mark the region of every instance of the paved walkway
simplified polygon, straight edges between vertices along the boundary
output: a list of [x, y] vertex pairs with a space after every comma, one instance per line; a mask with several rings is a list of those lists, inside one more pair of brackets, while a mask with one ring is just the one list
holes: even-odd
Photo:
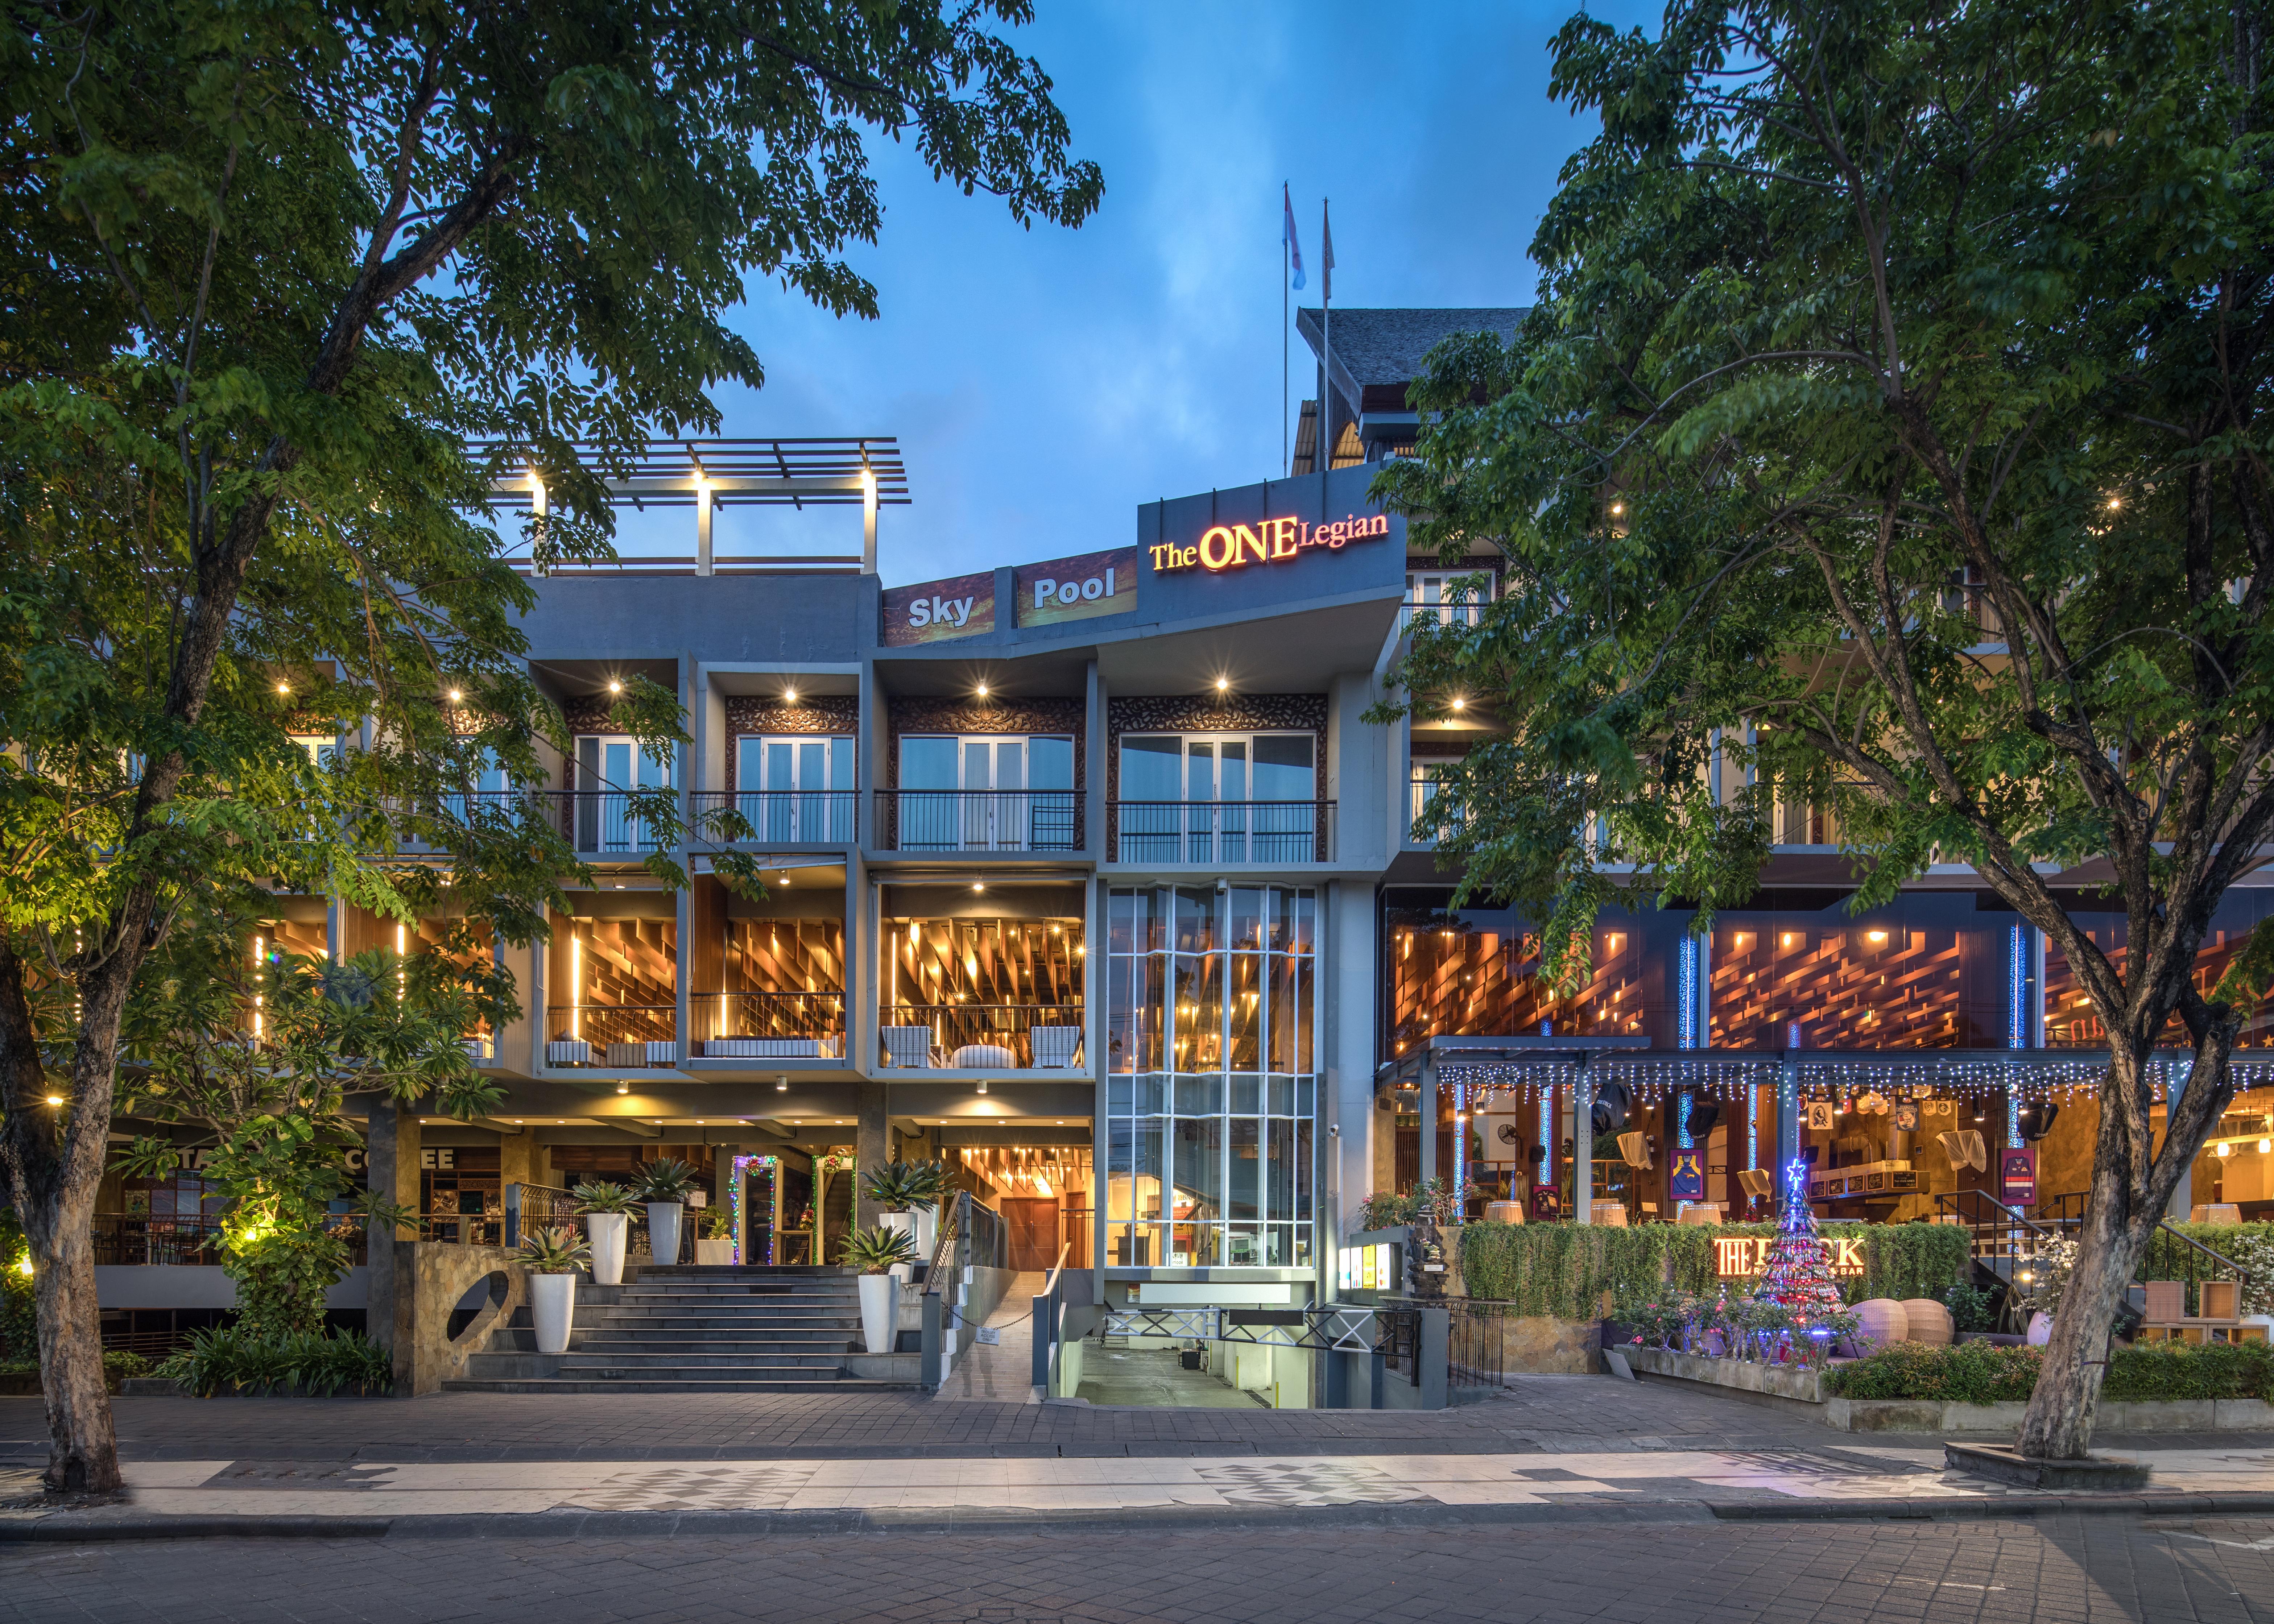
[[1023, 1328], [1031, 1318], [1033, 1297], [1042, 1290], [1049, 1277], [1045, 1272], [1025, 1272], [1014, 1276], [1000, 1304], [983, 1323], [1004, 1335], [996, 1344], [974, 1342], [941, 1387], [938, 1397], [952, 1402], [976, 1400], [1005, 1403], [1028, 1402], [1033, 1389], [1031, 1334]]
[[0, 1620], [43, 1624], [154, 1618], [244, 1624], [434, 1624], [438, 1621], [680, 1624], [791, 1620], [811, 1624], [1371, 1624], [1382, 1620], [1487, 1620], [1506, 1624], [1649, 1620], [1653, 1624], [2248, 1624], [2269, 1619], [2274, 1584], [2274, 1526], [2263, 1522], [2165, 1521], [2051, 1515], [2028, 1522], [1785, 1524], [1657, 1523], [1401, 1530], [1389, 1538], [1269, 1528], [1007, 1536], [678, 1538], [666, 1544], [605, 1534], [564, 1538], [244, 1539], [0, 1547]]

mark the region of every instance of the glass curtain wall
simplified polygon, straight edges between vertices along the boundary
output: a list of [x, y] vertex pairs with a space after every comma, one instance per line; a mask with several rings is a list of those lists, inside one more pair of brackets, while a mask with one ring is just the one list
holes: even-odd
[[1108, 1263], [1126, 1267], [1305, 1267], [1313, 1256], [1316, 893], [1305, 888], [1114, 888], [1109, 895]]

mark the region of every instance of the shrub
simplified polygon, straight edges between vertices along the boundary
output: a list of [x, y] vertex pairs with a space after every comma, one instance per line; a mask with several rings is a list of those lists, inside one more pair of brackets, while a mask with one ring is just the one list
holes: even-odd
[[1408, 1199], [1390, 1192], [1376, 1192], [1365, 1197], [1359, 1206], [1359, 1227], [1365, 1230], [1375, 1230], [1400, 1227], [1411, 1221], [1412, 1204]]
[[2113, 1352], [2101, 1396], [2110, 1402], [2174, 1401], [2269, 1397], [2274, 1387], [2274, 1350], [2263, 1343], [2210, 1344], [2195, 1349], [2172, 1342], [2118, 1347]]
[[392, 1354], [358, 1332], [338, 1331], [262, 1335], [237, 1324], [194, 1332], [186, 1344], [156, 1365], [154, 1375], [177, 1381], [200, 1397], [230, 1390], [252, 1393], [278, 1392], [290, 1386], [312, 1395], [328, 1396], [345, 1389], [378, 1393], [391, 1389], [394, 1379]]
[[1998, 1326], [1997, 1293], [1962, 1281], [1950, 1286], [1940, 1297], [1952, 1313], [1954, 1330], [1957, 1332], [1988, 1333], [1996, 1331]]
[[1982, 1404], [2027, 1401], [2034, 1387], [2043, 1358], [2041, 1349], [2000, 1346], [1978, 1342], [1944, 1346], [1896, 1342], [1865, 1357], [1833, 1367], [1824, 1380], [1827, 1394], [1852, 1399], [1911, 1399]]

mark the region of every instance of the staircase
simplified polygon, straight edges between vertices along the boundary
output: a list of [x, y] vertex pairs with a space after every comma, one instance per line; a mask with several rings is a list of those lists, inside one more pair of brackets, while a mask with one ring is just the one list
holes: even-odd
[[628, 1284], [614, 1289], [581, 1282], [569, 1347], [565, 1354], [538, 1354], [526, 1308], [517, 1312], [514, 1325], [493, 1333], [488, 1348], [470, 1357], [466, 1377], [443, 1383], [445, 1390], [514, 1393], [623, 1393], [847, 1392], [912, 1387], [915, 1380], [855, 1375], [855, 1366], [899, 1376], [913, 1357], [866, 1356], [861, 1349], [857, 1290], [852, 1273], [833, 1267], [674, 1267], [627, 1269]]

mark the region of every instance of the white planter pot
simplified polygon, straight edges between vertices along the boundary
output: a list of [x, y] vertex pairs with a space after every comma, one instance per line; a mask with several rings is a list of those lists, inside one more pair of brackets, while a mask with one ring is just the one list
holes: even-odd
[[2052, 1322], [2052, 1318], [2041, 1311], [2033, 1313], [2027, 1327], [2026, 1335], [2027, 1346], [2043, 1347], [2048, 1345]]
[[[915, 1214], [907, 1211], [892, 1212], [888, 1211], [879, 1215], [879, 1226], [884, 1229], [914, 1237], [915, 1230]], [[912, 1278], [912, 1264], [897, 1264], [890, 1270], [891, 1277], [897, 1281], [907, 1281]]]
[[591, 1213], [584, 1215], [591, 1256], [591, 1275], [597, 1285], [616, 1286], [621, 1284], [628, 1238], [629, 1214]]
[[695, 1244], [696, 1263], [701, 1266], [730, 1266], [734, 1263], [734, 1243], [730, 1239], [697, 1239]]
[[936, 1204], [924, 1204], [913, 1209], [915, 1223], [915, 1237], [919, 1261], [929, 1263], [937, 1244], [938, 1213]]
[[872, 1355], [891, 1352], [895, 1340], [899, 1282], [888, 1274], [859, 1275], [857, 1283], [865, 1351]]
[[571, 1274], [531, 1274], [527, 1277], [538, 1351], [551, 1354], [566, 1352], [571, 1334], [576, 1276]]
[[678, 1257], [684, 1207], [681, 1202], [651, 1202], [644, 1205], [648, 1215], [651, 1262], [659, 1267], [676, 1264]]

